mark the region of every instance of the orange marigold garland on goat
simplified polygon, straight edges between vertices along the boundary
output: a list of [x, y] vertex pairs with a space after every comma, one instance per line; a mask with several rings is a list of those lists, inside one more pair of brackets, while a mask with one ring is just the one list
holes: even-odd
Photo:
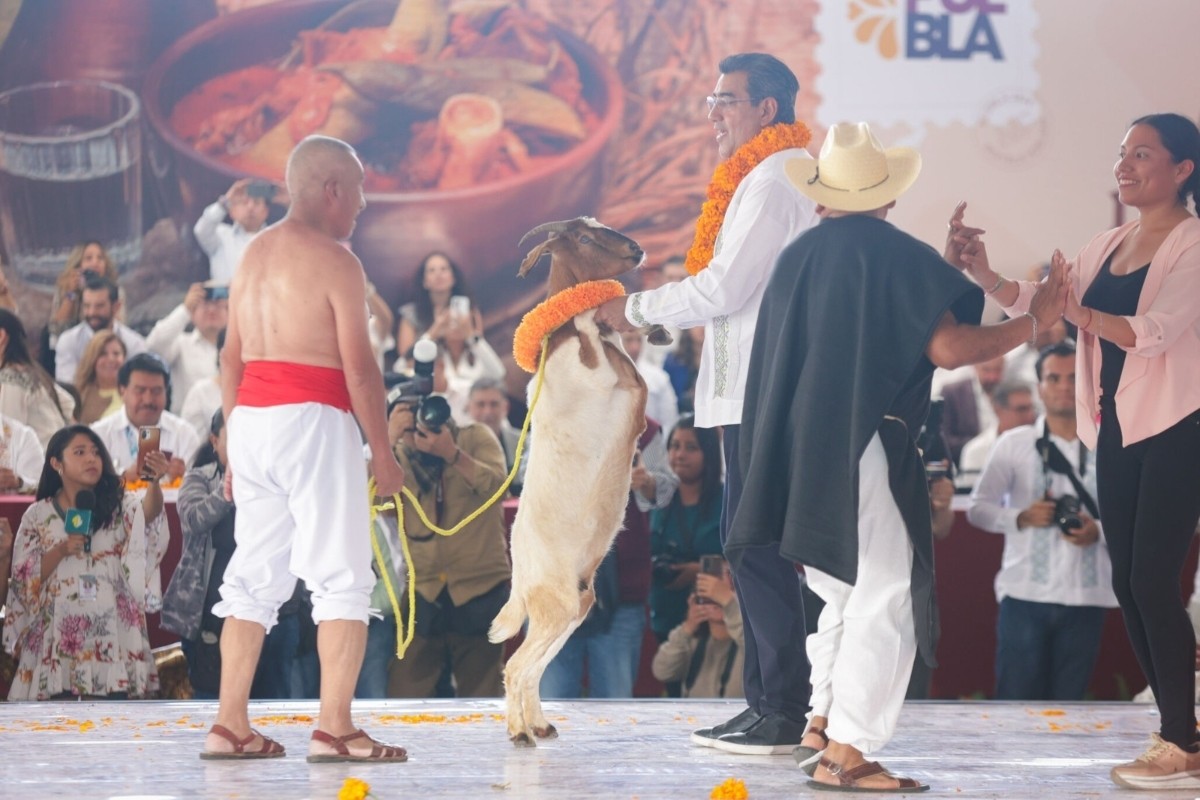
[[515, 361], [525, 372], [536, 373], [543, 339], [574, 316], [583, 311], [597, 307], [608, 300], [625, 295], [625, 289], [620, 282], [613, 280], [601, 280], [581, 283], [557, 293], [544, 301], [525, 314], [514, 334], [513, 351]]
[[716, 167], [706, 193], [707, 197], [696, 225], [695, 237], [686, 257], [685, 266], [690, 275], [694, 275], [707, 267], [713, 256], [715, 243], [734, 193], [746, 175], [768, 157], [785, 149], [806, 147], [811, 138], [811, 131], [802, 122], [788, 124], [782, 123], [767, 127], [737, 149], [731, 157]]

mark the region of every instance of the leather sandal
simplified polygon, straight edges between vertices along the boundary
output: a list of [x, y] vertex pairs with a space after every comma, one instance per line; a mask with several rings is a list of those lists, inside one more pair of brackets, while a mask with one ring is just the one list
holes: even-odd
[[[206, 760], [224, 760], [259, 759], [283, 757], [286, 753], [284, 747], [277, 742], [263, 735], [252, 729], [250, 735], [243, 739], [239, 739], [234, 733], [222, 725], [215, 724], [211, 727], [210, 732], [229, 742], [233, 747], [233, 751], [213, 751], [205, 750], [200, 753], [200, 758]], [[257, 735], [261, 740], [260, 747], [256, 750], [247, 750], [246, 747], [252, 742]]]
[[822, 739], [824, 744], [822, 748], [818, 749], [802, 745], [798, 746], [793, 750], [792, 754], [798, 765], [810, 778], [814, 775], [819, 761], [829, 743], [829, 739], [823, 728], [810, 727], [803, 736], [815, 735]]
[[[893, 775], [876, 762], [867, 762], [848, 770], [843, 770], [842, 766], [822, 757], [818, 763], [837, 779], [838, 783], [832, 784], [814, 780], [808, 782], [809, 787], [818, 790], [841, 792], [874, 793], [894, 793], [923, 792], [929, 790], [929, 786], [910, 778], [901, 778]], [[860, 786], [859, 781], [876, 775], [885, 775], [898, 781], [899, 785], [895, 787], [876, 787]]]
[[[382, 744], [374, 740], [362, 729], [338, 738], [319, 730], [313, 730], [311, 740], [331, 746], [335, 752], [320, 754], [309, 754], [306, 760], [310, 763], [361, 762], [398, 763], [407, 761], [407, 751], [401, 747]], [[370, 753], [357, 755], [350, 752], [346, 743], [366, 738], [373, 745]]]

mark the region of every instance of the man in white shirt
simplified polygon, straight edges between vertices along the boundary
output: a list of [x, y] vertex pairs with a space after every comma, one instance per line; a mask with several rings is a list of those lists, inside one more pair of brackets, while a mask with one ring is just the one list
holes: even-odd
[[[795, 122], [794, 101], [800, 84], [788, 66], [768, 54], [745, 53], [723, 58], [715, 90], [707, 101], [721, 164], [710, 187], [710, 197], [737, 185], [719, 222], [703, 211], [688, 263], [696, 273], [681, 281], [606, 302], [596, 310], [596, 320], [622, 331], [657, 323], [689, 328], [704, 325], [705, 336], [695, 390], [695, 415], [697, 427], [722, 427], [727, 476], [720, 535], [724, 544], [742, 492], [741, 469], [737, 460], [739, 430], [755, 329], [763, 295], [781, 250], [817, 222], [816, 204], [793, 188], [783, 168], [790, 159], [811, 157], [803, 148], [808, 139], [806, 128]], [[730, 565], [743, 615], [746, 648], [743, 680], [748, 708], [723, 724], [694, 731], [691, 742], [732, 752], [764, 755], [790, 753], [802, 740], [811, 692], [800, 586], [793, 563], [769, 547], [741, 549]]]
[[7, 416], [0, 415], [0, 493], [28, 492], [35, 490], [40, 480], [45, 458], [44, 451], [36, 434], [32, 428]]
[[128, 483], [140, 480], [137, 469], [139, 427], [160, 427], [159, 450], [170, 456], [167, 480], [181, 479], [201, 441], [194, 429], [181, 418], [165, 410], [170, 384], [169, 372], [160, 358], [152, 353], [144, 353], [127, 360], [118, 373], [118, 390], [123, 402], [122, 410], [93, 423], [92, 427], [101, 438], [109, 452], [115, 468]]
[[[194, 283], [189, 288], [182, 303], [157, 323], [146, 338], [147, 348], [164, 359], [171, 373], [173, 392], [170, 406], [173, 413], [180, 414], [190, 389], [202, 380], [213, 378], [217, 372], [217, 337], [227, 324], [228, 314], [227, 290], [222, 287], [207, 287], [202, 283]], [[186, 331], [190, 323], [192, 330]]]
[[1038, 410], [1031, 387], [1023, 381], [1004, 380], [993, 390], [990, 400], [996, 419], [996, 424], [986, 429], [963, 446], [960, 458], [956, 484], [967, 489], [973, 488], [999, 435], [1018, 427], [1033, 424], [1038, 416]]
[[116, 319], [121, 307], [118, 287], [108, 279], [90, 277], [82, 292], [81, 317], [83, 321], [59, 335], [55, 353], [56, 359], [55, 380], [73, 385], [78, 365], [89, 343], [96, 333], [102, 330], [113, 330], [125, 344], [128, 358], [147, 350], [145, 338]]
[[[1038, 361], [1039, 391], [1046, 413], [1033, 425], [1019, 427], [1000, 436], [972, 495], [968, 518], [979, 529], [1005, 535], [1004, 555], [994, 586], [1000, 606], [997, 625], [996, 700], [1083, 700], [1100, 646], [1106, 610], [1117, 605], [1111, 586], [1111, 565], [1095, 507], [1096, 481], [1095, 461], [1076, 435], [1074, 342], [1067, 340], [1044, 350]], [[1082, 505], [1073, 521], [1056, 512], [1056, 501], [1069, 496], [1078, 498]], [[1076, 480], [1054, 469], [1056, 463]]]
[[[210, 260], [210, 277], [214, 284], [228, 287], [248, 245], [264, 228], [268, 215], [268, 203], [280, 193], [268, 182], [243, 177], [235, 182], [224, 195], [204, 209], [193, 230], [196, 239]], [[224, 221], [227, 216], [232, 220], [232, 225]]]

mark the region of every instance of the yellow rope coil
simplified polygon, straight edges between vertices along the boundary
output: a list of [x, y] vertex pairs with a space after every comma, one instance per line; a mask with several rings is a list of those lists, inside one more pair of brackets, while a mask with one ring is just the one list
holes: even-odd
[[[397, 658], [402, 660], [415, 634], [415, 609], [416, 577], [404, 524], [404, 516], [400, 494], [394, 494], [390, 502], [375, 504], [375, 481], [372, 476], [368, 485], [368, 501], [370, 505], [369, 535], [371, 539], [372, 549], [390, 601], [397, 627]], [[542, 390], [549, 336], [543, 340], [537, 373], [537, 382], [520, 434], [514, 456], [513, 466], [504, 482], [493, 495], [482, 505], [450, 529], [442, 529], [429, 520], [414, 493], [405, 486], [401, 491], [411, 502], [422, 523], [433, 533], [443, 536], [454, 535], [503, 497], [518, 472], [533, 412]], [[395, 509], [397, 516], [399, 537], [407, 572], [408, 620], [404, 623], [393, 582], [385, 561], [379, 541], [374, 534], [376, 518], [379, 512]]]

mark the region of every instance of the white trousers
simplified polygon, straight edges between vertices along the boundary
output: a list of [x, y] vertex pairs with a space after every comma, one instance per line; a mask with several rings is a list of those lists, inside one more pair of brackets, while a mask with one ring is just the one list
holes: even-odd
[[225, 572], [220, 601], [213, 608], [214, 615], [257, 622], [269, 631], [276, 622], [278, 608], [291, 597], [298, 577], [312, 593], [313, 621], [346, 620], [368, 621], [370, 594], [376, 580], [371, 568], [367, 470], [360, 432], [351, 414], [316, 402], [267, 407], [236, 406], [228, 422], [228, 458], [233, 477], [236, 549]]
[[917, 648], [911, 598], [912, 546], [888, 483], [888, 463], [878, 434], [874, 435], [859, 463], [858, 568], [856, 584], [850, 585], [811, 567], [805, 569], [809, 586], [825, 603], [815, 632], [807, 637], [807, 651], [812, 667], [812, 715], [828, 717], [827, 737], [869, 754], [883, 747], [893, 736], [908, 684]]

